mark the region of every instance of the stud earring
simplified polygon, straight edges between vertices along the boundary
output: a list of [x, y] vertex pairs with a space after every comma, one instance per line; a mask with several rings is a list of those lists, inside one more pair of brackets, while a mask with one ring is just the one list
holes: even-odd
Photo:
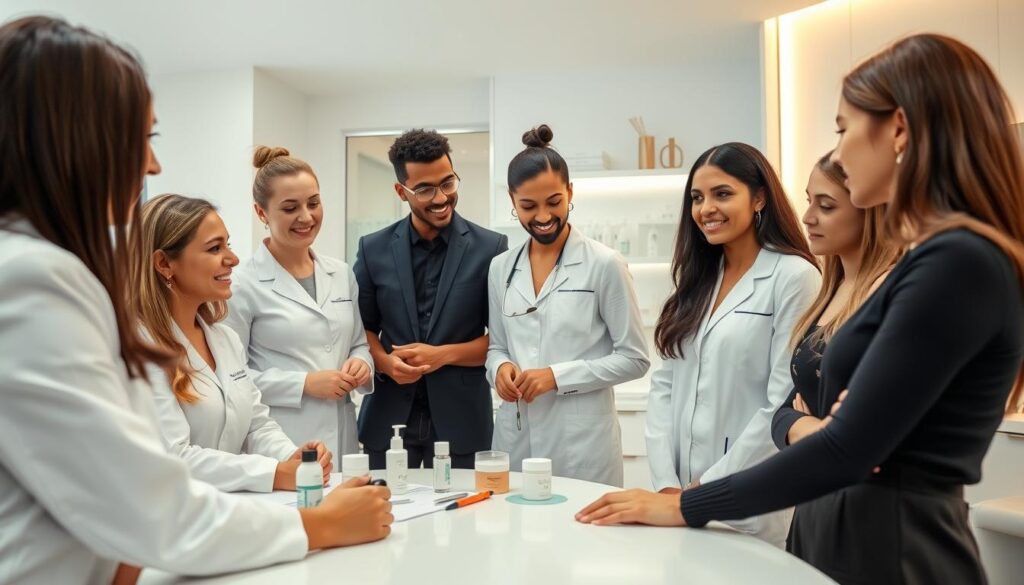
[[168, 289], [172, 289], [173, 287], [172, 281], [168, 279], [168, 280], [165, 281], [165, 283]]
[[903, 153], [902, 151], [897, 153], [896, 158], [896, 164], [899, 165], [902, 163], [903, 157]]

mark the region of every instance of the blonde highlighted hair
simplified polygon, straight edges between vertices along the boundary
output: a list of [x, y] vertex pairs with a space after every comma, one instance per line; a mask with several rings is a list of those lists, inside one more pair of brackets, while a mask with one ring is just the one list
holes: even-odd
[[[821, 340], [827, 342], [835, 333], [856, 311], [867, 298], [878, 280], [890, 270], [900, 256], [899, 248], [880, 235], [885, 218], [886, 205], [860, 211], [865, 219], [860, 244], [860, 264], [857, 274], [853, 276], [852, 293], [834, 317], [822, 324], [812, 336], [814, 342]], [[811, 305], [798, 321], [790, 344], [795, 348], [806, 332], [821, 316], [834, 297], [839, 287], [847, 278], [841, 260], [837, 254], [823, 258], [822, 285], [817, 296]], [[849, 196], [849, 191], [845, 185], [846, 175], [842, 168], [831, 161], [831, 151], [818, 160], [814, 168], [830, 181], [844, 190]]]
[[[140, 244], [131, 250], [131, 307], [154, 344], [172, 353], [176, 359], [167, 371], [175, 397], [182, 403], [194, 403], [200, 399], [192, 387], [191, 377], [194, 372], [189, 364], [185, 347], [176, 339], [171, 308], [171, 290], [154, 265], [154, 254], [160, 250], [170, 259], [176, 259], [195, 236], [200, 223], [216, 208], [206, 200], [165, 193], [149, 201], [143, 206], [140, 220], [135, 224]], [[199, 308], [199, 317], [211, 325], [222, 320], [227, 314], [226, 302], [219, 302], [205, 303]]]

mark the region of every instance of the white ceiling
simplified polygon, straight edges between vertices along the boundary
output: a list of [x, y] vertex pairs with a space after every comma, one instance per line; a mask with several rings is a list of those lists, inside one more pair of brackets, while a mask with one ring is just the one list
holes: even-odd
[[40, 12], [56, 14], [104, 33], [137, 49], [151, 74], [252, 66], [262, 67], [309, 95], [341, 94], [365, 86], [411, 86], [418, 83], [485, 78], [496, 74], [682, 63], [725, 55], [737, 45], [750, 46], [749, 40], [763, 19], [814, 4], [814, 0], [317, 0], [0, 0], [0, 19]]

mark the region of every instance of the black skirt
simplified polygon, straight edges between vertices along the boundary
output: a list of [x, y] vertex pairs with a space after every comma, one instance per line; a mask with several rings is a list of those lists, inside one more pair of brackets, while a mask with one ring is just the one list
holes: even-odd
[[943, 584], [968, 585], [988, 583], [979, 558], [977, 545], [969, 526], [967, 505], [964, 501], [962, 486], [945, 485], [923, 480], [905, 469], [887, 468], [881, 472], [867, 481], [797, 506], [787, 542], [788, 550], [843, 585], [926, 585]]

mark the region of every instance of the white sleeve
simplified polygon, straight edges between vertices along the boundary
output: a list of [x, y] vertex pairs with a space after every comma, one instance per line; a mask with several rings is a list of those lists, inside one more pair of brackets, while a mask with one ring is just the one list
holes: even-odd
[[503, 284], [498, 281], [499, 277], [497, 273], [499, 262], [496, 258], [491, 261], [488, 277], [488, 299], [489, 311], [488, 328], [489, 344], [485, 364], [487, 381], [494, 389], [497, 371], [504, 363], [514, 363], [509, 353], [507, 335], [502, 308], [504, 290], [500, 288]]
[[578, 394], [606, 388], [642, 377], [650, 366], [640, 311], [631, 276], [624, 260], [617, 253], [605, 263], [598, 292], [599, 313], [609, 332], [613, 343], [612, 354], [596, 359], [584, 359], [558, 363], [550, 365], [556, 381], [558, 394]]
[[359, 304], [358, 283], [353, 271], [349, 267], [350, 297], [354, 313], [353, 318], [353, 329], [350, 348], [349, 357], [361, 359], [368, 365], [370, 373], [369, 380], [365, 385], [357, 387], [355, 391], [361, 394], [371, 394], [374, 390], [375, 371], [374, 362], [370, 352], [367, 334], [362, 321]]
[[223, 491], [241, 491], [270, 492], [272, 488], [278, 460], [255, 454], [237, 454], [193, 444], [191, 440], [191, 427], [180, 403], [174, 395], [164, 372], [153, 365], [148, 368], [161, 433], [168, 451], [184, 460], [188, 466], [193, 477], [211, 484]]
[[678, 475], [678, 439], [673, 421], [673, 410], [671, 402], [672, 383], [674, 376], [673, 370], [675, 359], [665, 359], [662, 364], [652, 375], [647, 407], [645, 431], [646, 451], [654, 490], [659, 491], [667, 487], [682, 488]]
[[[246, 360], [249, 375], [261, 391], [266, 404], [277, 407], [300, 408], [307, 372], [288, 371], [277, 368], [270, 368], [261, 371], [253, 367], [250, 360]], [[228, 303], [229, 309], [224, 323], [237, 333], [245, 350], [249, 351], [251, 340], [251, 329], [254, 315], [249, 292], [246, 288], [254, 285], [241, 279]]]
[[780, 275], [773, 292], [775, 309], [773, 317], [773, 329], [769, 357], [770, 373], [766, 390], [768, 405], [756, 411], [739, 436], [730, 445], [730, 449], [701, 476], [700, 483], [705, 484], [748, 468], [778, 452], [771, 434], [771, 422], [775, 412], [786, 400], [793, 386], [790, 365], [792, 354], [791, 337], [797, 321], [810, 306], [821, 285], [820, 273], [808, 263], [801, 262], [800, 270], [793, 273]]
[[65, 530], [102, 557], [184, 574], [199, 575], [238, 571], [304, 557], [308, 542], [297, 510], [222, 494], [211, 485], [191, 479], [184, 461], [166, 452], [154, 425], [148, 386], [126, 382], [109, 296], [78, 260], [40, 262], [35, 258], [5, 268], [5, 283], [0, 288], [0, 444], [0, 463]]

